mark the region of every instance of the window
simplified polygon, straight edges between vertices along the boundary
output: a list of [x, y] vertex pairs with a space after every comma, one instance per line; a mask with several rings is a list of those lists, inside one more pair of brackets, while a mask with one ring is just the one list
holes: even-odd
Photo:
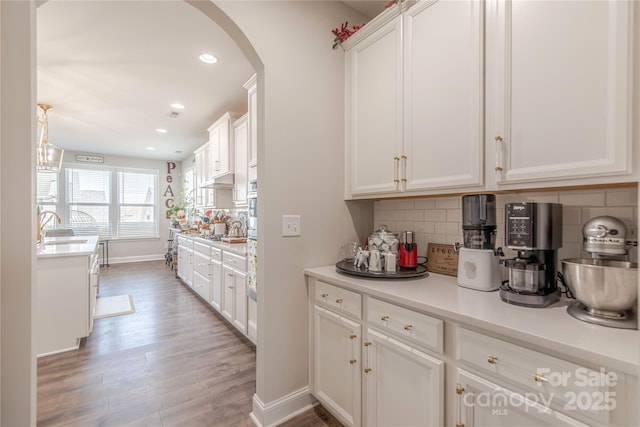
[[140, 170], [113, 168], [88, 168], [74, 165], [73, 167], [65, 167], [62, 174], [37, 173], [37, 202], [42, 210], [52, 210], [58, 212], [63, 220], [64, 227], [71, 228], [79, 235], [98, 235], [103, 238], [158, 238], [157, 194], [158, 172], [154, 170]]

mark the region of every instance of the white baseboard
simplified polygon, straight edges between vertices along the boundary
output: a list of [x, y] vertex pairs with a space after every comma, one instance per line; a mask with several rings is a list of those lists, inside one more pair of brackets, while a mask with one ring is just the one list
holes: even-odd
[[128, 263], [137, 262], [150, 261], [165, 260], [164, 255], [142, 255], [144, 256], [139, 256], [117, 257], [116, 258], [110, 257], [109, 260], [109, 264], [115, 264]]
[[317, 404], [317, 400], [311, 394], [308, 386], [267, 404], [263, 403], [255, 393], [253, 397], [253, 410], [249, 416], [257, 427], [274, 427], [312, 408]]

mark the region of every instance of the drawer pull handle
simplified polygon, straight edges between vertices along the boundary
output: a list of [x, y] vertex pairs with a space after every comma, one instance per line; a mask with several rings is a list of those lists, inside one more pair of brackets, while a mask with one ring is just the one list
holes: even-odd
[[364, 346], [367, 347], [371, 346], [372, 343], [367, 341], [367, 342], [364, 343]]
[[543, 376], [544, 375], [539, 374], [535, 374], [534, 376], [534, 380], [537, 382], [548, 382], [548, 379]]
[[373, 370], [370, 368], [365, 368], [364, 371], [364, 373], [368, 374], [369, 373]]
[[324, 293], [322, 294], [321, 295], [322, 298], [327, 298], [328, 296], [328, 294], [326, 293]]
[[404, 329], [408, 331], [413, 329], [413, 325], [407, 324], [408, 325], [404, 325]]
[[385, 316], [387, 315], [381, 317], [382, 322], [383, 321], [387, 321], [389, 320], [389, 316]]
[[339, 304], [341, 304], [343, 301], [343, 299], [339, 298], [337, 300], [336, 298], [336, 303]]
[[495, 364], [497, 362], [498, 358], [494, 356], [489, 356], [487, 360], [489, 364]]
[[350, 364], [352, 365], [356, 363], [357, 362], [356, 359], [350, 359]]
[[351, 339], [355, 339], [358, 337], [354, 334], [353, 334], [348, 337]]

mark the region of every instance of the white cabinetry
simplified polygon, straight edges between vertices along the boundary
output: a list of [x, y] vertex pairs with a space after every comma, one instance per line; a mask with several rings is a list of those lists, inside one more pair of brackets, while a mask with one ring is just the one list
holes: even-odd
[[247, 295], [246, 291], [247, 281], [247, 276], [246, 257], [241, 256], [225, 252], [223, 252], [223, 262], [222, 266], [224, 279], [224, 288], [221, 309], [221, 313], [239, 330], [246, 335], [247, 333]]
[[[442, 321], [390, 304], [368, 298], [365, 318], [361, 321], [362, 305], [362, 295], [319, 281], [314, 281], [310, 306], [313, 312], [312, 327], [310, 375], [312, 392], [317, 399], [342, 422], [349, 426], [426, 425], [443, 425], [444, 415], [444, 362], [417, 348], [411, 343], [420, 343], [422, 348], [442, 349]], [[367, 331], [363, 339], [361, 334], [365, 327]]]
[[487, 80], [488, 98], [487, 143], [492, 147], [487, 166], [491, 177], [488, 181], [509, 188], [521, 183], [571, 179], [613, 176], [632, 173], [632, 95], [633, 80], [632, 45], [635, 2], [613, 0], [580, 2], [564, 1], [542, 2], [525, 1], [521, 2], [499, 1], [494, 3], [494, 10], [487, 16], [488, 71], [493, 78]]
[[222, 260], [222, 250], [211, 246], [211, 288], [210, 303], [219, 313], [221, 310], [222, 295], [223, 283]]
[[209, 181], [223, 182], [232, 186], [233, 182], [233, 176], [231, 176], [229, 181], [219, 179], [215, 179], [233, 174], [234, 158], [234, 144], [233, 135], [231, 131], [233, 121], [237, 120], [241, 115], [228, 112], [223, 115], [213, 124], [207, 129], [209, 133], [210, 157], [210, 174]]
[[210, 301], [211, 291], [211, 276], [212, 274], [210, 252], [210, 246], [199, 242], [194, 242], [193, 263], [193, 288], [201, 297], [207, 301]]
[[177, 273], [184, 283], [193, 288], [193, 240], [183, 236], [178, 236], [178, 266]]
[[253, 75], [244, 85], [244, 87], [247, 91], [248, 97], [248, 174], [248, 180], [252, 181], [257, 179], [257, 168], [258, 160], [257, 149], [258, 145], [257, 118], [257, 76]]
[[483, 77], [484, 3], [475, 1], [440, 1], [420, 2], [400, 15], [397, 6], [382, 14], [357, 33], [347, 52], [347, 198], [364, 195], [385, 194], [398, 196], [398, 192], [411, 192], [483, 184]]
[[249, 167], [248, 164], [248, 156], [249, 144], [248, 134], [249, 130], [248, 125], [248, 115], [247, 113], [233, 123], [234, 141], [234, 148], [235, 152], [234, 159], [234, 179], [233, 200], [235, 207], [247, 207], [248, 174]]

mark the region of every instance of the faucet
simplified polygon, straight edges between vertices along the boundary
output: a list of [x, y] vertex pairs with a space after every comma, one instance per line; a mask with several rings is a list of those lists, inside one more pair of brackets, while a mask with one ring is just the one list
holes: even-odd
[[57, 220], [58, 224], [62, 223], [61, 222], [61, 219], [59, 215], [55, 212], [51, 211], [41, 211], [37, 216], [37, 243], [41, 243], [42, 238], [41, 229], [42, 223], [42, 219], [46, 214], [50, 214], [54, 216]]

